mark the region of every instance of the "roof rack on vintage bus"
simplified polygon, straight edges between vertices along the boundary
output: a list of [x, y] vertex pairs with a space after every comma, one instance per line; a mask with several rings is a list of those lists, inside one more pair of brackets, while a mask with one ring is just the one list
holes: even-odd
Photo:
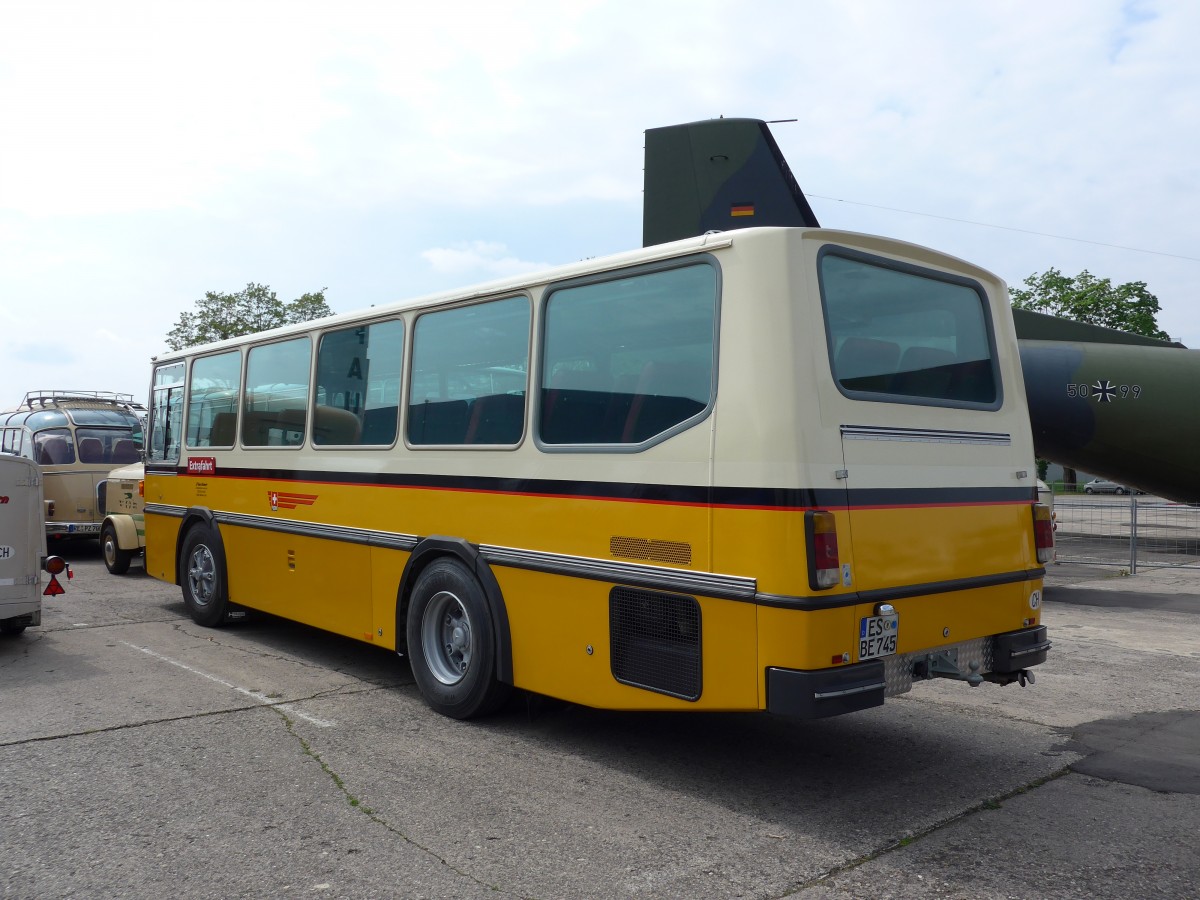
[[22, 410], [48, 407], [67, 402], [93, 402], [133, 408], [144, 412], [144, 406], [135, 400], [133, 394], [106, 391], [43, 389], [27, 392], [18, 409]]

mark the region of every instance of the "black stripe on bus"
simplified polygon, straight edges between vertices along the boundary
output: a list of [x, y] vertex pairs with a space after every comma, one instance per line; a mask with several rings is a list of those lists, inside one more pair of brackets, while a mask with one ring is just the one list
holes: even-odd
[[888, 602], [922, 596], [941, 594], [1036, 580], [1045, 576], [1045, 568], [1039, 568], [894, 587], [836, 595], [817, 595], [797, 596], [775, 595], [758, 593], [754, 601], [760, 605], [806, 610], [819, 610], [845, 607], [859, 604]]
[[[317, 484], [352, 485], [607, 500], [701, 506], [790, 510], [822, 508], [874, 508], [1002, 504], [1033, 502], [1036, 491], [1034, 487], [971, 487], [842, 489], [738, 487], [511, 478], [487, 476], [343, 472], [219, 467], [215, 473], [196, 476], [204, 479], [229, 478]], [[186, 468], [147, 470], [162, 474], [188, 475]]]

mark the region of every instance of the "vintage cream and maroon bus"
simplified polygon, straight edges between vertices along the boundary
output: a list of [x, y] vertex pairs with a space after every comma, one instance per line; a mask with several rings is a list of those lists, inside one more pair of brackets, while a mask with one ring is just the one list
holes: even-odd
[[447, 716], [466, 717], [492, 710], [512, 686], [595, 707], [648, 710], [762, 710], [814, 718], [873, 707], [927, 677], [1023, 684], [1050, 647], [1039, 617], [1050, 522], [1039, 504], [1025, 397], [1005, 284], [959, 258], [883, 238], [816, 228], [766, 228], [708, 235], [451, 293], [385, 306], [160, 356], [154, 361], [145, 485], [146, 569], [153, 576], [178, 585], [196, 622], [219, 626], [240, 606], [261, 610], [407, 654], [424, 700]]

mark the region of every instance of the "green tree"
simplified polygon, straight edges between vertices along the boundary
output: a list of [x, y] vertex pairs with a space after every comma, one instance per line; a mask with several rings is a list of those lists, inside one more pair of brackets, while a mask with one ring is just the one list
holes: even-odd
[[1041, 274], [1034, 273], [1025, 279], [1023, 288], [1009, 289], [1014, 308], [1040, 312], [1079, 322], [1103, 326], [1162, 340], [1170, 340], [1169, 335], [1158, 327], [1157, 318], [1160, 308], [1157, 297], [1148, 291], [1146, 282], [1130, 282], [1114, 286], [1109, 278], [1099, 279], [1086, 270], [1073, 278], [1065, 276], [1058, 269], [1052, 268]]
[[307, 321], [334, 314], [324, 298], [325, 287], [316, 292], [308, 293], [289, 303], [282, 302], [267, 285], [248, 283], [245, 289], [236, 293], [207, 292], [194, 312], [182, 312], [176, 324], [167, 336], [167, 344], [172, 351], [295, 323]]

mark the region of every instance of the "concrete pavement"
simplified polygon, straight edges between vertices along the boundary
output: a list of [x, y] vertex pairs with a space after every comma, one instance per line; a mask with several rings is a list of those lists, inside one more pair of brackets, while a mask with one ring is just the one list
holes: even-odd
[[875, 710], [831, 720], [800, 722], [761, 715], [628, 715], [530, 699], [480, 723], [456, 723], [431, 713], [420, 701], [407, 666], [390, 653], [268, 617], [223, 629], [200, 629], [185, 616], [178, 589], [142, 576], [109, 577], [95, 554], [79, 559], [67, 595], [48, 604], [43, 625], [0, 645], [0, 896], [9, 897], [503, 897], [781, 897], [1192, 898], [1200, 881], [1200, 800], [1195, 779], [1200, 752], [1200, 572], [1152, 569], [1123, 579], [1115, 570], [1054, 566], [1048, 577], [1044, 615], [1055, 648], [1029, 688], [931, 681]]

